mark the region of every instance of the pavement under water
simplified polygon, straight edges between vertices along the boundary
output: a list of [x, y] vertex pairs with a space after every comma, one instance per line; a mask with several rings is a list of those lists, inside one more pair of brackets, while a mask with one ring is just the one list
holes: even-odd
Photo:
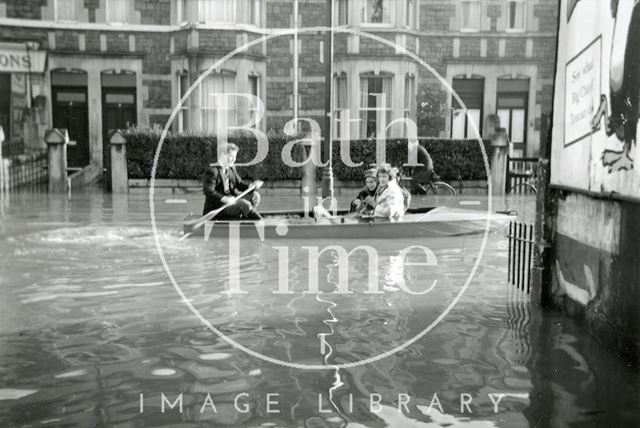
[[[228, 243], [181, 238], [181, 220], [188, 211], [200, 212], [201, 195], [155, 195], [157, 238], [151, 230], [148, 195], [119, 196], [90, 188], [69, 198], [32, 191], [14, 192], [0, 202], [0, 405], [1, 426], [177, 426], [396, 427], [639, 426], [640, 376], [564, 315], [537, 310], [526, 293], [507, 284], [507, 240], [504, 233], [491, 233], [486, 242], [479, 236], [416, 240], [380, 240], [240, 242], [236, 264], [230, 259]], [[363, 252], [353, 252], [347, 267], [348, 290], [340, 288], [341, 271], [334, 253], [325, 252], [314, 262], [310, 247], [342, 246], [348, 251], [366, 243], [376, 250], [374, 262]], [[413, 205], [443, 205], [486, 210], [487, 197], [415, 197]], [[493, 200], [493, 209], [518, 209], [522, 221], [533, 222], [534, 200], [527, 195]], [[263, 197], [263, 209], [301, 209], [300, 199], [293, 196]], [[418, 251], [404, 259], [398, 254], [409, 246], [422, 246], [432, 252], [438, 262], [419, 266]], [[156, 244], [160, 246], [178, 287], [172, 284], [161, 263]], [[240, 294], [225, 294], [234, 279], [228, 272], [237, 268]], [[375, 279], [378, 293], [366, 293]], [[319, 293], [309, 292], [315, 279]], [[220, 333], [206, 327], [196, 313]]]

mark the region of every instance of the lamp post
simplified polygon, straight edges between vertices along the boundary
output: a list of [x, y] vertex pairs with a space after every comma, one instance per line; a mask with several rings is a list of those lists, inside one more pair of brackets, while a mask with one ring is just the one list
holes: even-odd
[[329, 29], [326, 34], [326, 39], [324, 45], [325, 50], [324, 54], [325, 68], [325, 112], [324, 143], [322, 153], [323, 162], [328, 162], [327, 166], [324, 167], [322, 175], [322, 198], [333, 197], [333, 175], [331, 163], [332, 155], [332, 96], [333, 62], [333, 0], [326, 0], [327, 18], [327, 26]]

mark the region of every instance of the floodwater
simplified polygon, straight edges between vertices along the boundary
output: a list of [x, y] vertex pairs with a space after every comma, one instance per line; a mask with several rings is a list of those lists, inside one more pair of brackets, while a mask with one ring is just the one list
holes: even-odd
[[[7, 196], [0, 206], [0, 426], [103, 426], [400, 427], [639, 426], [639, 376], [566, 317], [533, 309], [526, 294], [507, 284], [507, 241], [503, 232], [490, 233], [483, 252], [482, 236], [397, 241], [347, 240], [342, 242], [242, 241], [234, 259], [226, 242], [181, 239], [180, 222], [187, 211], [200, 212], [201, 195], [156, 195], [158, 235], [152, 233], [147, 195], [111, 196], [93, 188], [70, 197], [23, 191]], [[333, 252], [322, 253], [315, 264], [310, 252], [335, 244], [349, 251], [362, 244], [376, 249], [373, 263], [364, 252], [355, 252], [349, 260], [345, 283]], [[493, 209], [517, 209], [524, 221], [533, 221], [534, 200], [528, 196], [495, 201]], [[414, 204], [462, 205], [478, 209], [486, 208], [487, 198], [459, 197], [437, 200], [414, 198]], [[300, 209], [297, 197], [264, 197], [264, 209]], [[159, 245], [176, 284], [171, 283], [155, 244]], [[424, 264], [426, 250], [438, 263]], [[408, 246], [416, 246], [404, 259], [399, 255]], [[244, 294], [224, 293], [235, 286]]]

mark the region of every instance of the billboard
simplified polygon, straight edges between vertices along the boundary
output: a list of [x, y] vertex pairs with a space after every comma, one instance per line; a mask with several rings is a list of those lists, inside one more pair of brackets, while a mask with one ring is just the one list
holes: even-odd
[[625, 197], [640, 199], [640, 165], [633, 166], [640, 153], [637, 138], [639, 132], [640, 76], [640, 0], [562, 0], [560, 7], [557, 64], [555, 82], [551, 164], [551, 184], [569, 187], [579, 190], [608, 194], [613, 192]]

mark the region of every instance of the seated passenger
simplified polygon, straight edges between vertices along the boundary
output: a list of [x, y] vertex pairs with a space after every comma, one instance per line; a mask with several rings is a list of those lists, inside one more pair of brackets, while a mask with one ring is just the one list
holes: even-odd
[[402, 217], [405, 211], [404, 206], [405, 205], [403, 192], [397, 183], [391, 167], [387, 164], [382, 164], [377, 171], [377, 178], [379, 183], [375, 198], [368, 197], [364, 200], [369, 204], [374, 206], [374, 217], [386, 218], [396, 220]]
[[404, 200], [404, 208], [405, 212], [408, 210], [411, 202], [411, 194], [404, 186], [400, 184], [399, 177], [400, 176], [398, 168], [394, 167], [392, 169], [392, 174], [395, 178], [395, 180], [399, 187], [402, 192]]
[[364, 201], [369, 197], [374, 197], [378, 186], [376, 178], [377, 169], [373, 168], [366, 171], [364, 175], [365, 181], [365, 187], [361, 189], [356, 198], [351, 202], [350, 207], [350, 212], [355, 212], [366, 211], [374, 208]]

